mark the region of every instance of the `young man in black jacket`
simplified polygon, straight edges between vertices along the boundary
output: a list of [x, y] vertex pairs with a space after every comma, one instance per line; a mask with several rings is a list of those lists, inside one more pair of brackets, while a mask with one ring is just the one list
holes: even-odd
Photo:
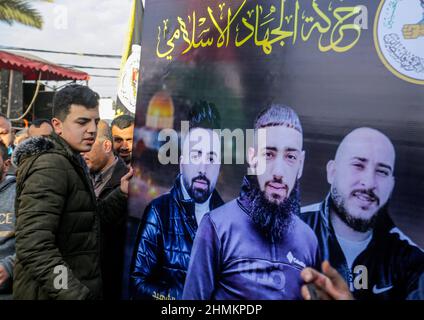
[[16, 189], [16, 260], [14, 272], [13, 295], [15, 299], [31, 300], [36, 299], [102, 299], [102, 286], [99, 243], [100, 222], [113, 223], [122, 218], [127, 201], [128, 185], [133, 170], [122, 178], [120, 186], [114, 189], [104, 201], [97, 201], [86, 165], [80, 153], [90, 151], [95, 140], [99, 118], [98, 103], [99, 96], [86, 86], [71, 84], [56, 93], [54, 100], [54, 117], [51, 121], [55, 132], [48, 137], [34, 137], [23, 142], [14, 150], [13, 163], [18, 166]]

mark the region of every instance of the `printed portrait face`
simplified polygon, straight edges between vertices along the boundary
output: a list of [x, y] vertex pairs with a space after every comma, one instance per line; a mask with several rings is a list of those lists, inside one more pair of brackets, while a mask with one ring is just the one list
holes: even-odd
[[221, 144], [219, 135], [211, 129], [193, 128], [184, 140], [182, 148], [182, 154], [180, 158], [180, 171], [182, 175], [184, 185], [190, 196], [196, 203], [204, 203], [209, 197], [215, 188], [217, 180], [219, 175], [221, 159]]
[[355, 230], [364, 232], [370, 229], [371, 223], [378, 212], [388, 201], [394, 186], [394, 175], [395, 153], [393, 145], [388, 138], [378, 131], [372, 129], [362, 128], [354, 131], [345, 138], [338, 150], [335, 160], [331, 160], [327, 166], [327, 179], [331, 186], [331, 195], [339, 215]]
[[261, 138], [261, 134], [258, 135], [258, 141], [256, 145], [256, 150], [253, 148], [249, 149], [249, 163], [256, 173], [259, 185], [268, 200], [275, 203], [281, 203], [290, 196], [297, 180], [301, 177], [303, 168], [304, 156], [302, 134], [294, 128], [283, 126], [273, 126], [260, 129], [263, 130], [265, 137]]

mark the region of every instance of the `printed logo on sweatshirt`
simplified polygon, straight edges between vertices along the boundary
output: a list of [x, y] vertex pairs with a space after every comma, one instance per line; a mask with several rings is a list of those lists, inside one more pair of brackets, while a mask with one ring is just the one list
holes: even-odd
[[303, 268], [307, 267], [305, 266], [307, 265], [303, 262], [299, 260], [295, 257], [294, 256], [291, 251], [289, 251], [286, 257], [287, 257], [288, 261], [292, 264], [298, 265], [299, 266]]

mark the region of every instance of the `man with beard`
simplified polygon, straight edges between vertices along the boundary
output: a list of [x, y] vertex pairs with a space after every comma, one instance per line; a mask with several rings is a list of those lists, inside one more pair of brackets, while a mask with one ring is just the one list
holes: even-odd
[[127, 115], [122, 115], [115, 118], [112, 122], [111, 127], [113, 139], [113, 147], [115, 154], [119, 156], [126, 164], [130, 164], [132, 155], [133, 142], [134, 128], [134, 117]]
[[[323, 260], [327, 260], [335, 267], [334, 271], [326, 261], [322, 268], [324, 275], [310, 269], [304, 270], [302, 276], [306, 282], [315, 283], [320, 297], [335, 299], [348, 299], [351, 290], [355, 299], [405, 299], [418, 285], [418, 278], [424, 270], [424, 253], [406, 236], [396, 227], [388, 214], [388, 203], [395, 184], [394, 172], [395, 160], [395, 150], [389, 138], [377, 130], [369, 128], [359, 128], [354, 130], [345, 137], [339, 146], [334, 160], [329, 161], [327, 165], [327, 180], [331, 186], [329, 194], [323, 202], [302, 209], [301, 218], [312, 227], [317, 236]], [[341, 282], [336, 270], [347, 283], [347, 286]]]
[[[278, 105], [273, 105], [260, 113], [255, 122], [255, 145], [248, 150], [249, 163], [253, 176], [245, 176], [239, 197], [219, 208], [205, 215], [199, 227], [193, 247], [191, 259], [183, 295], [183, 299], [209, 300], [244, 299], [252, 300], [261, 299], [300, 299], [300, 290], [302, 282], [300, 275], [301, 270], [307, 266], [315, 266], [317, 262], [318, 250], [317, 240], [312, 231], [297, 215], [300, 210], [298, 181], [302, 174], [304, 159], [302, 127], [297, 114], [290, 108]], [[265, 137], [260, 139], [261, 133], [265, 133]]]
[[189, 262], [191, 249], [197, 228], [204, 214], [224, 204], [215, 189], [220, 169], [221, 149], [220, 136], [212, 129], [218, 129], [220, 125], [219, 115], [214, 105], [203, 100], [195, 104], [190, 112], [189, 131], [186, 137], [183, 137], [183, 148], [180, 160], [180, 172], [171, 191], [150, 202], [144, 213], [138, 233], [130, 274], [130, 283], [132, 298], [137, 299], [181, 299], [184, 283]]

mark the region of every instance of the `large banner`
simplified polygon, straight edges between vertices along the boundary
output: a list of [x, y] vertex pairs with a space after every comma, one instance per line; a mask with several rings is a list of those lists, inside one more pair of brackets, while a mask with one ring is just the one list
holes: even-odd
[[132, 188], [129, 210], [131, 216], [140, 219], [147, 205], [154, 199], [170, 190], [180, 169], [181, 144], [190, 107], [198, 101], [204, 100], [215, 104], [221, 118], [221, 127], [233, 133], [240, 129], [244, 135], [222, 141], [221, 167], [216, 189], [226, 202], [238, 196], [243, 177], [247, 171], [247, 157], [250, 140], [247, 129], [253, 129], [254, 120], [262, 109], [273, 104], [280, 104], [292, 107], [299, 116], [303, 129], [305, 157], [303, 175], [300, 181], [301, 206], [323, 201], [330, 190], [326, 172], [328, 160], [333, 159], [337, 148], [344, 137], [355, 128], [364, 127], [374, 128], [385, 134], [394, 144], [396, 158], [394, 172], [395, 185], [388, 202], [390, 215], [401, 230], [419, 245], [424, 246], [424, 169], [422, 165], [424, 151], [424, 0], [386, 0], [376, 1], [354, 0], [236, 0], [232, 1], [157, 0], [146, 2], [142, 37], [143, 41], [140, 72], [143, 76], [139, 86], [137, 101], [134, 158], [136, 176]]

